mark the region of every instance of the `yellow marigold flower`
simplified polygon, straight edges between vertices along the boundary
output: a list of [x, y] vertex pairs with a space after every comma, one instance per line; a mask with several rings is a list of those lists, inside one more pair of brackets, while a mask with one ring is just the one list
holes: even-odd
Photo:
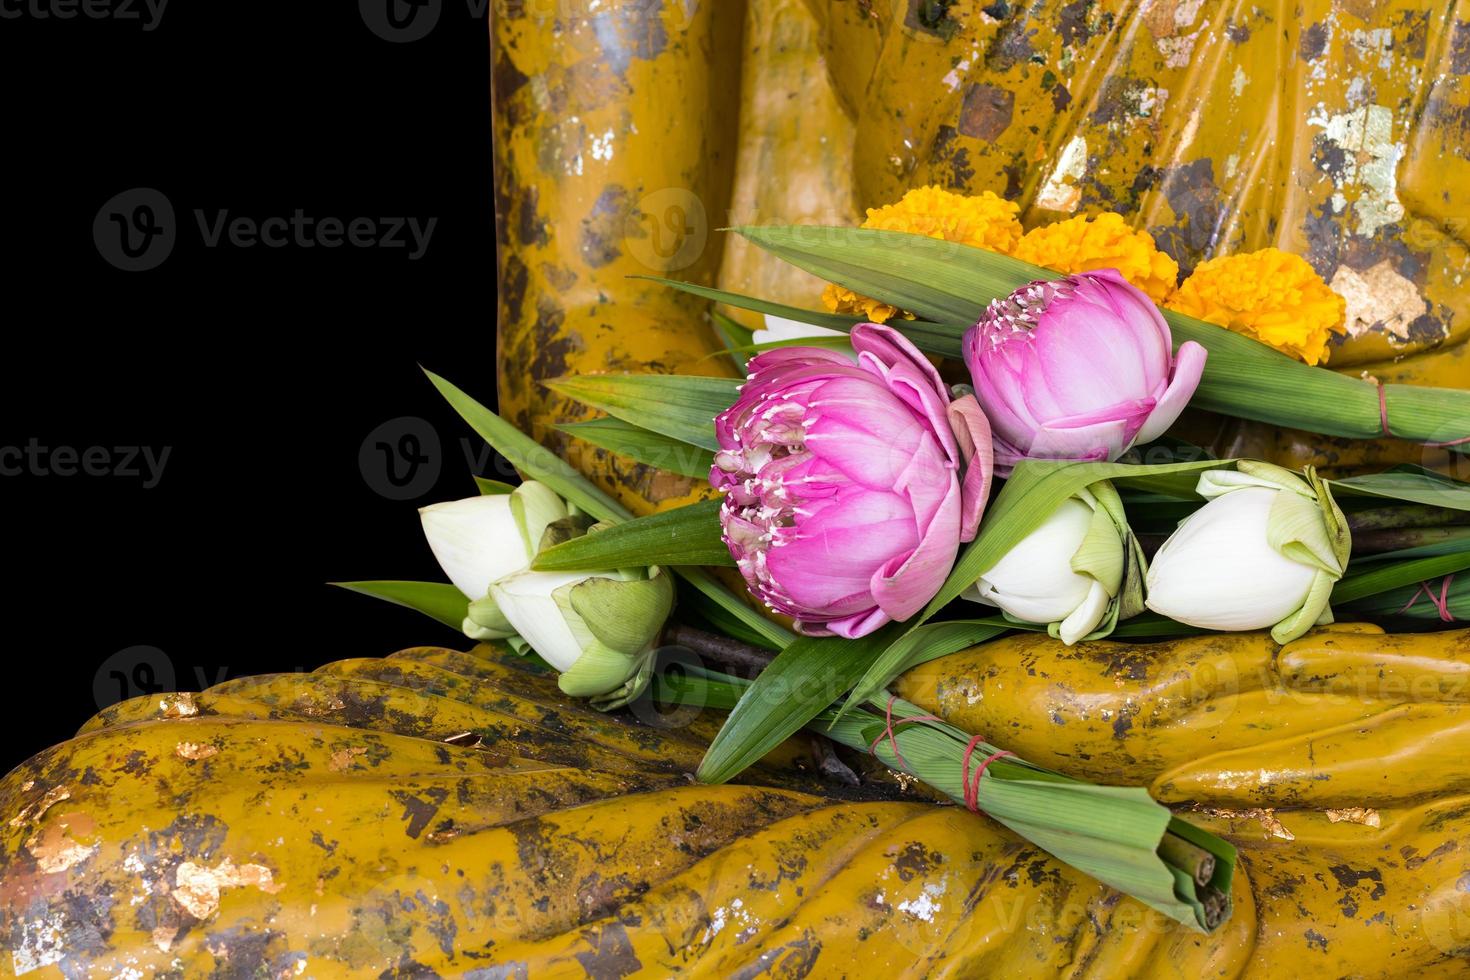
[[[1023, 229], [1017, 218], [1018, 206], [988, 191], [976, 196], [960, 195], [932, 185], [908, 191], [897, 203], [869, 210], [863, 228], [911, 233], [1009, 254], [1021, 237]], [[834, 312], [863, 316], [874, 322], [882, 323], [901, 312], [897, 308], [833, 284], [827, 287], [822, 298], [827, 309]]]
[[1255, 252], [1220, 257], [1201, 263], [1168, 301], [1170, 309], [1229, 328], [1313, 365], [1327, 361], [1330, 335], [1344, 332], [1345, 303], [1300, 256], [1271, 247]]
[[1018, 218], [1018, 205], [987, 191], [975, 196], [959, 195], [933, 185], [908, 191], [897, 203], [869, 210], [862, 228], [913, 233], [1008, 254], [1020, 239], [1023, 231]]
[[1145, 293], [1156, 303], [1162, 303], [1176, 287], [1179, 266], [1172, 257], [1156, 248], [1154, 240], [1149, 233], [1131, 228], [1119, 213], [1106, 212], [1093, 217], [1079, 216], [1034, 229], [1022, 238], [1012, 253], [1015, 258], [1066, 274], [1072, 274], [1104, 268], [1115, 268], [1130, 283]]

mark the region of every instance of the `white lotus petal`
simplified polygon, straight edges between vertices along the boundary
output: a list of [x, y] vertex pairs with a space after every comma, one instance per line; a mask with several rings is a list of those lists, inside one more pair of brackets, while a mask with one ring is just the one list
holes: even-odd
[[523, 571], [499, 580], [489, 585], [489, 593], [506, 619], [533, 650], [559, 671], [569, 670], [582, 655], [582, 647], [553, 595], [557, 588], [579, 582], [589, 577], [587, 572], [551, 572]]
[[988, 571], [979, 584], [981, 593], [989, 603], [998, 606], [1017, 618], [1039, 623], [1057, 622], [1066, 618], [1087, 599], [1094, 582], [1093, 578], [1072, 571], [1071, 561], [1088, 532], [1093, 511], [1076, 498], [1069, 498], [1040, 526], [1025, 537]]
[[1094, 631], [1107, 614], [1111, 599], [1103, 585], [1095, 580], [1086, 598], [1068, 617], [1060, 622], [1059, 637], [1068, 647]]
[[422, 526], [433, 554], [448, 578], [468, 599], [475, 600], [485, 596], [490, 582], [527, 567], [530, 559], [511, 511], [510, 496], [502, 494], [475, 497], [432, 505], [420, 510]]
[[1243, 487], [1218, 496], [1188, 518], [1157, 553], [1150, 566], [1147, 579], [1147, 607], [1158, 613], [1196, 627], [1226, 631], [1243, 631], [1271, 627], [1301, 607], [1314, 581], [1315, 570], [1284, 557], [1267, 544], [1267, 522], [1277, 491], [1261, 487]]

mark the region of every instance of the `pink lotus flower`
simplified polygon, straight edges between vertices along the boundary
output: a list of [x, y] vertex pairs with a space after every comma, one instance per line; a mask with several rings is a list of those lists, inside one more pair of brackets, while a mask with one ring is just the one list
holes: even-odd
[[1174, 356], [1170, 329], [1156, 306], [1115, 270], [1103, 269], [1050, 282], [1036, 281], [991, 304], [982, 320], [964, 335], [964, 354], [979, 399], [994, 430], [996, 471], [1006, 476], [1021, 459], [1115, 460], [1134, 444], [1156, 439], [1178, 418], [1199, 385], [1207, 353], [1199, 343], [1185, 342]]
[[915, 614], [937, 593], [954, 562], [960, 542], [974, 539], [987, 496], [992, 468], [990, 428], [972, 395], [953, 402], [934, 367], [897, 331], [875, 324], [860, 324], [850, 332], [858, 363], [833, 350], [796, 347], [773, 350], [753, 358], [738, 401], [715, 420], [720, 447], [710, 481], [727, 494], [721, 514], [725, 542], [752, 592], [776, 611], [794, 617], [802, 633], [856, 638]]

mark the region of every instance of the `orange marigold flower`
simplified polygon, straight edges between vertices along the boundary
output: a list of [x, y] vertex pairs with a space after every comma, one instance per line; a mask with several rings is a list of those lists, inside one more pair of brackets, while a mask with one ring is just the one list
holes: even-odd
[[1156, 303], [1162, 303], [1173, 291], [1177, 282], [1178, 264], [1172, 257], [1156, 248], [1154, 240], [1148, 232], [1131, 228], [1119, 213], [1106, 212], [1093, 217], [1079, 216], [1033, 229], [1022, 238], [1012, 253], [1015, 258], [1069, 275], [1104, 268], [1115, 268], [1130, 283], [1145, 293]]
[[1345, 303], [1300, 256], [1271, 247], [1254, 252], [1220, 257], [1201, 263], [1168, 301], [1170, 309], [1234, 330], [1313, 365], [1325, 362], [1329, 356], [1328, 345], [1331, 335], [1344, 333]]
[[[1021, 237], [1023, 229], [1017, 218], [1019, 206], [987, 191], [975, 196], [960, 195], [932, 185], [908, 191], [897, 203], [869, 210], [863, 228], [911, 233], [1009, 254]], [[827, 287], [822, 298], [827, 310], [862, 316], [881, 324], [901, 312], [891, 305], [866, 297], [834, 284]]]

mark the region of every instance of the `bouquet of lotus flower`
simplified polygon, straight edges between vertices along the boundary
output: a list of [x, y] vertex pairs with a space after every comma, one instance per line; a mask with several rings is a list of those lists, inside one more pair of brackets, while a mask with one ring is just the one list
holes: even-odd
[[[1095, 786], [1029, 763], [888, 694], [890, 683], [909, 668], [1018, 630], [1043, 631], [1067, 646], [1099, 639], [1264, 630], [1284, 644], [1343, 614], [1441, 627], [1465, 616], [1470, 562], [1470, 485], [1418, 465], [1333, 479], [1255, 459], [1214, 459], [1171, 432], [1187, 406], [1357, 439], [1390, 435], [1419, 441], [1440, 455], [1470, 452], [1470, 391], [1379, 384], [1321, 368], [1343, 310], [1285, 253], [1216, 259], [1173, 292], [1157, 290], [1150, 263], [1119, 268], [1052, 247], [1050, 270], [973, 243], [980, 202], [963, 240], [878, 228], [739, 228], [748, 239], [832, 283], [820, 313], [678, 282], [670, 286], [767, 315], [766, 329], [750, 334], [720, 318], [744, 379], [626, 374], [562, 377], [552, 387], [608, 417], [562, 426], [567, 433], [638, 462], [711, 481], [706, 500], [638, 519], [557, 456], [438, 376], [429, 376], [464, 419], [526, 477], [519, 488], [482, 480], [482, 496], [425, 508], [424, 532], [452, 584], [359, 581], [350, 587], [421, 610], [477, 639], [500, 638], [557, 669], [562, 689], [611, 711], [647, 697], [730, 710], [697, 775], [708, 782], [728, 781], [804, 727], [874, 757], [1172, 917], [1207, 932], [1226, 919], [1234, 848], [1166, 810], [1140, 788]], [[669, 651], [692, 648], [706, 665], [690, 669]]]

